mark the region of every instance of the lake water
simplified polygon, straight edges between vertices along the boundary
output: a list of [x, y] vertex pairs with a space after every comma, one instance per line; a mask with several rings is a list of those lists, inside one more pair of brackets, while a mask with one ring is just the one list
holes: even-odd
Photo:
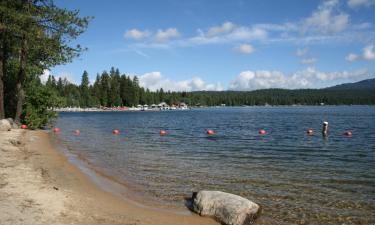
[[[185, 111], [60, 113], [55, 125], [61, 129], [56, 139], [59, 144], [83, 161], [100, 174], [117, 182], [136, 195], [154, 202], [162, 202], [163, 206], [182, 208], [184, 204], [184, 197], [190, 196], [193, 191], [205, 189], [226, 191], [246, 197], [260, 204], [263, 209], [262, 216], [283, 224], [375, 224], [375, 106], [334, 106], [316, 107], [305, 107], [253, 107], [196, 109]], [[322, 121], [329, 121], [329, 136], [324, 139], [321, 134]], [[211, 137], [206, 134], [206, 129], [214, 129], [217, 133]], [[353, 137], [348, 137], [342, 134], [347, 130], [353, 130]], [[159, 129], [165, 129], [169, 133], [165, 136], [159, 136]], [[314, 129], [314, 135], [310, 136], [305, 133], [308, 128]], [[80, 129], [81, 133], [78, 137], [72, 133], [76, 129]], [[259, 129], [266, 129], [267, 135], [258, 134]], [[114, 128], [119, 129], [120, 135], [111, 134]]]

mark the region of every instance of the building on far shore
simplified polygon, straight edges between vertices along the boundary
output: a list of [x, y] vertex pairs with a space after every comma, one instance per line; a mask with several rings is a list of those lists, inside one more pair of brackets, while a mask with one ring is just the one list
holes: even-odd
[[189, 109], [188, 105], [186, 103], [182, 102], [175, 105], [169, 106], [166, 102], [162, 102], [157, 105], [155, 104], [150, 105], [150, 106], [146, 104], [143, 105], [139, 104], [135, 107], [128, 107], [122, 106], [108, 107], [100, 106], [99, 108], [95, 107], [88, 108], [74, 107], [69, 107], [50, 109], [59, 112], [79, 112], [100, 111], [149, 111], [170, 110], [185, 110]]

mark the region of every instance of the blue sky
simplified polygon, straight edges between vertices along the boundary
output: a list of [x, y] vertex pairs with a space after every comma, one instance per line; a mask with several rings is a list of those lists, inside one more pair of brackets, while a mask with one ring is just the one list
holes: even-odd
[[114, 67], [119, 68], [121, 72], [131, 76], [138, 75], [141, 85], [154, 90], [161, 87], [167, 90], [180, 91], [211, 90], [251, 90], [265, 88], [318, 88], [346, 82], [352, 82], [375, 77], [375, 0], [344, 0], [310, 1], [232, 0], [228, 1], [210, 0], [193, 0], [187, 1], [165, 0], [153, 0], [123, 1], [117, 0], [97, 1], [83, 0], [79, 1], [57, 0], [56, 4], [61, 7], [80, 10], [82, 16], [94, 16], [87, 31], [75, 41], [89, 49], [71, 63], [53, 68], [45, 72], [60, 77], [66, 77], [73, 82], [79, 83], [84, 70], [88, 71], [91, 81], [95, 80], [96, 74]]

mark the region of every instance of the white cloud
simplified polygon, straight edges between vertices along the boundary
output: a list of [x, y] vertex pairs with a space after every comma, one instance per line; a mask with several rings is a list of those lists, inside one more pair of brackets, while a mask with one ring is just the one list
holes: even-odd
[[234, 29], [235, 25], [231, 22], [227, 22], [229, 21], [225, 22], [220, 26], [216, 26], [209, 28], [209, 29], [205, 35], [205, 36], [209, 38], [214, 37], [218, 35], [219, 35], [231, 32]]
[[51, 73], [50, 74], [50, 70], [46, 69], [44, 70], [43, 71], [43, 75], [42, 73], [39, 77], [42, 83], [45, 84], [47, 82], [48, 78], [49, 77]]
[[300, 49], [297, 49], [296, 54], [296, 56], [301, 57], [305, 56], [308, 52], [308, 48], [304, 48]]
[[375, 46], [372, 44], [365, 46], [362, 50], [362, 54], [360, 55], [352, 53], [348, 54], [345, 59], [350, 62], [355, 61], [360, 59], [365, 60], [375, 60], [375, 55], [374, 48]]
[[370, 6], [375, 3], [375, 0], [348, 0], [348, 2], [347, 3], [349, 7], [354, 8], [358, 8], [363, 6], [366, 7]]
[[[81, 83], [74, 78], [73, 74], [72, 74], [68, 72], [61, 72], [57, 75], [53, 75], [54, 76], [56, 81], [61, 77], [63, 79], [65, 79], [71, 83], [77, 84]], [[52, 75], [51, 72], [50, 70], [46, 69], [44, 70], [43, 71], [43, 75], [42, 73], [39, 77], [42, 83], [45, 84], [47, 81], [50, 75]]]
[[79, 83], [81, 82], [76, 80], [74, 75], [73, 74], [69, 72], [63, 71], [64, 72], [61, 72], [57, 75], [55, 77], [56, 81], [60, 78], [64, 80], [65, 79], [71, 83], [75, 84], [79, 85], [77, 84], [81, 84]]
[[253, 40], [257, 39], [259, 40], [267, 38], [268, 34], [266, 30], [256, 27], [240, 27], [236, 29], [228, 35], [228, 38], [234, 40]]
[[338, 84], [344, 82], [352, 82], [367, 78], [369, 78], [370, 74], [366, 69], [355, 71], [327, 72], [323, 72], [319, 71], [312, 67], [287, 75], [279, 71], [244, 71], [239, 74], [231, 83], [229, 87], [230, 90], [251, 90], [273, 88], [286, 88], [290, 89], [307, 88], [320, 88]]
[[148, 30], [140, 31], [142, 30], [134, 29], [130, 29], [132, 30], [127, 30], [124, 35], [125, 38], [139, 40], [143, 39], [150, 36], [151, 34]]
[[189, 46], [209, 44], [220, 44], [241, 42], [245, 41], [260, 40], [264, 40], [267, 38], [268, 34], [266, 30], [256, 27], [237, 26], [229, 32], [218, 36], [213, 36], [207, 37], [203, 31], [199, 29], [197, 35], [181, 42], [180, 41], [181, 46]]
[[163, 77], [160, 72], [149, 72], [151, 73], [146, 73], [140, 76], [139, 77], [140, 85], [151, 90], [151, 91], [155, 91], [162, 88], [166, 91], [168, 90], [173, 91], [198, 91], [202, 90], [211, 91], [219, 91], [224, 89], [220, 83], [207, 83], [198, 77], [194, 77], [190, 79], [186, 80], [178, 81], [174, 81]]
[[366, 46], [363, 50], [363, 58], [366, 60], [375, 60], [375, 58], [374, 45], [370, 45]]
[[301, 59], [300, 63], [303, 64], [313, 64], [318, 60], [316, 58], [312, 57], [310, 58], [305, 58]]
[[351, 53], [349, 54], [345, 57], [346, 60], [352, 62], [357, 60], [358, 58], [359, 60], [359, 56], [357, 54]]
[[234, 50], [240, 53], [245, 54], [250, 54], [254, 52], [255, 50], [253, 46], [249, 44], [242, 44], [234, 48]]
[[156, 42], [160, 43], [169, 41], [170, 39], [174, 39], [180, 37], [180, 34], [176, 28], [169, 28], [165, 30], [159, 29], [156, 34], [155, 37]]
[[296, 50], [296, 56], [300, 58], [300, 63], [303, 64], [314, 64], [317, 60], [317, 58], [312, 56], [312, 53], [311, 55], [308, 48], [301, 48]]
[[328, 33], [337, 33], [343, 31], [348, 27], [350, 22], [348, 14], [341, 12], [337, 12], [338, 0], [329, 0], [324, 2], [319, 6], [317, 10], [313, 12], [311, 16], [307, 18], [303, 21], [303, 31], [309, 33], [307, 32]]

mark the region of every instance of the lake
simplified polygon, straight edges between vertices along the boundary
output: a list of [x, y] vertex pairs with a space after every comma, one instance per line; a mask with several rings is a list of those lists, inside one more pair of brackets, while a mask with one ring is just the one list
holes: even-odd
[[[375, 224], [375, 106], [291, 106], [289, 107], [271, 107], [205, 108], [180, 111], [140, 112], [84, 112], [60, 113], [55, 126], [60, 128], [60, 133], [54, 139], [59, 146], [101, 175], [108, 178], [121, 185], [139, 200], [155, 205], [160, 204], [169, 208], [184, 208], [184, 197], [191, 196], [192, 192], [204, 189], [225, 191], [243, 196], [261, 205], [263, 209], [263, 216], [279, 223], [294, 224]], [[329, 121], [329, 137], [321, 137], [322, 121]], [[206, 129], [214, 129], [217, 134], [210, 136], [206, 135]], [[314, 135], [306, 135], [307, 128], [314, 129]], [[164, 136], [159, 135], [159, 129], [165, 129], [168, 133]], [[348, 137], [343, 134], [350, 129], [354, 136]], [[267, 135], [259, 135], [259, 129], [266, 129]], [[112, 135], [112, 129], [119, 129], [119, 135]], [[82, 130], [80, 135], [72, 134], [75, 129]]]

